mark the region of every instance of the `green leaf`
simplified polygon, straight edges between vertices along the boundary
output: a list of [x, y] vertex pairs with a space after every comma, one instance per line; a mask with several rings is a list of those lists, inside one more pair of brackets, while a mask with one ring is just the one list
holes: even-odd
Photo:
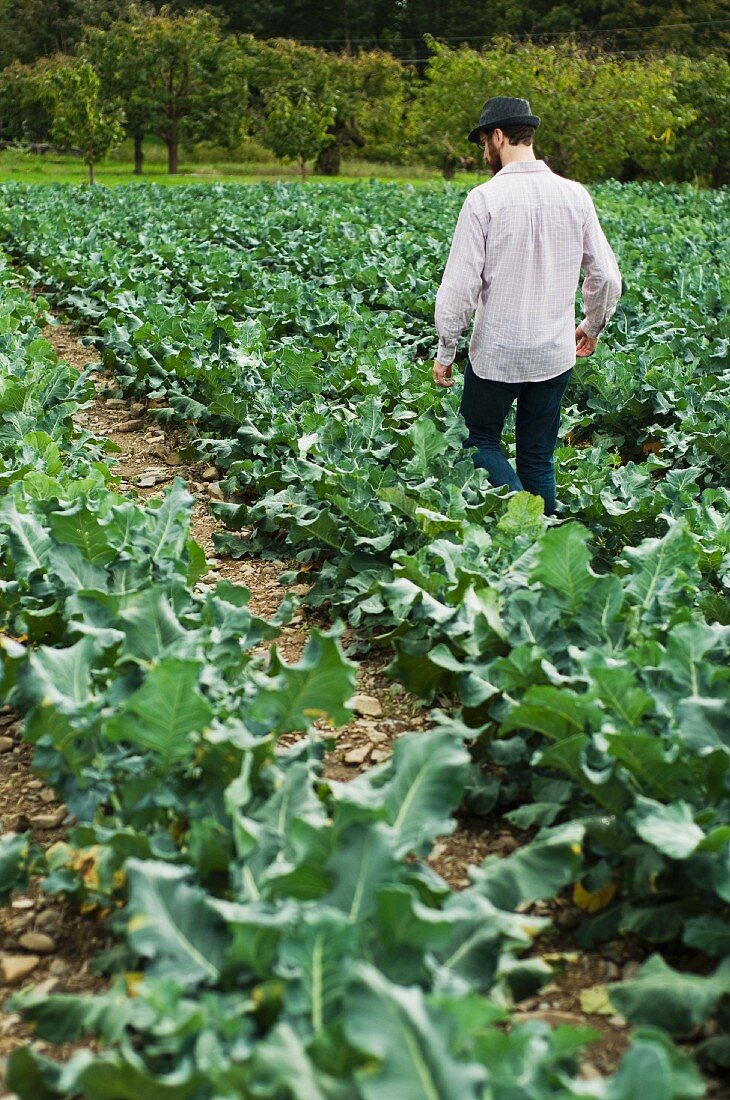
[[679, 801], [666, 805], [637, 795], [634, 811], [631, 815], [637, 832], [645, 841], [667, 856], [677, 859], [686, 859], [705, 838], [704, 831], [695, 824], [691, 807], [685, 802]]
[[625, 581], [624, 590], [627, 596], [635, 605], [641, 618], [648, 621], [659, 619], [676, 605], [677, 597], [689, 572], [694, 571], [698, 551], [696, 541], [681, 523], [675, 523], [662, 539], [646, 539], [637, 547], [626, 547], [622, 557], [629, 563], [631, 570]]
[[258, 680], [258, 692], [248, 706], [247, 718], [279, 733], [308, 729], [315, 720], [328, 717], [334, 725], [346, 723], [352, 716], [346, 704], [352, 696], [355, 685], [355, 665], [343, 656], [336, 638], [315, 629], [308, 640], [301, 659], [293, 665], [284, 665], [275, 654], [272, 658], [273, 675]]
[[582, 606], [589, 592], [596, 583], [596, 576], [590, 568], [590, 554], [586, 546], [591, 534], [581, 525], [571, 522], [558, 527], [547, 530], [540, 541], [537, 554], [537, 564], [530, 574], [530, 580], [540, 582], [555, 592], [560, 602], [570, 611], [574, 613]]
[[709, 955], [723, 958], [730, 954], [730, 924], [719, 917], [701, 916], [692, 918], [686, 922], [683, 939], [687, 945], [702, 951]]
[[107, 735], [114, 740], [123, 740], [158, 753], [166, 763], [192, 756], [196, 746], [191, 734], [200, 734], [212, 723], [213, 709], [199, 692], [198, 687], [202, 665], [198, 662], [166, 658], [151, 669], [143, 685], [130, 696], [118, 714], [107, 726]]
[[44, 707], [53, 707], [65, 714], [74, 714], [95, 696], [91, 670], [99, 658], [97, 641], [91, 637], [84, 637], [73, 645], [62, 649], [40, 646], [29, 658], [23, 690], [33, 701]]
[[333, 880], [332, 890], [323, 900], [328, 904], [344, 911], [351, 922], [358, 922], [368, 917], [375, 907], [378, 886], [393, 879], [397, 873], [394, 838], [386, 825], [378, 823], [364, 822], [352, 826], [343, 833], [341, 845], [327, 863], [326, 868]]
[[0, 525], [5, 526], [16, 572], [18, 576], [28, 580], [35, 572], [45, 570], [53, 548], [53, 543], [45, 530], [33, 515], [19, 511], [15, 499], [11, 497], [6, 499], [0, 508]]
[[201, 982], [212, 982], [218, 978], [229, 939], [224, 926], [202, 890], [189, 884], [190, 873], [187, 868], [180, 868], [161, 862], [130, 859], [126, 865], [130, 890], [129, 911], [131, 915], [127, 928], [127, 938], [132, 949], [142, 956], [151, 960], [152, 972], [159, 976], [172, 976], [183, 985], [195, 985]]
[[315, 1035], [341, 1015], [345, 988], [348, 982], [351, 960], [357, 949], [357, 938], [350, 920], [340, 912], [323, 907], [320, 911], [308, 912], [282, 939], [275, 970], [286, 982], [284, 997], [286, 1007], [292, 1018], [305, 1016], [309, 1028]]
[[9, 1058], [5, 1081], [8, 1088], [22, 1100], [55, 1100], [62, 1094], [57, 1087], [62, 1067], [48, 1059], [27, 1045], [12, 1051]]
[[131, 605], [121, 611], [119, 617], [126, 626], [125, 637], [120, 653], [143, 663], [151, 662], [158, 658], [169, 648], [186, 636], [186, 631], [179, 621], [164, 591], [155, 587], [144, 590]]
[[538, 685], [528, 689], [521, 702], [512, 708], [501, 725], [501, 731], [505, 733], [517, 729], [535, 730], [552, 739], [559, 741], [584, 731], [589, 705], [584, 698], [571, 690], [550, 685]]
[[252, 1059], [252, 1080], [249, 1087], [252, 1096], [268, 1100], [276, 1096], [285, 1096], [294, 1100], [352, 1100], [352, 1083], [348, 1081], [338, 1081], [325, 1075], [314, 1064], [302, 1040], [288, 1022], [279, 1022], [256, 1047]]
[[583, 861], [582, 847], [584, 828], [577, 821], [542, 831], [534, 841], [505, 858], [490, 856], [480, 866], [470, 872], [475, 888], [499, 909], [512, 910], [525, 903], [553, 896], [582, 873]]
[[100, 521], [99, 516], [89, 509], [77, 509], [72, 512], [51, 514], [50, 525], [53, 535], [57, 542], [77, 547], [87, 561], [93, 564], [106, 565], [114, 561], [117, 552], [109, 544], [108, 533]]
[[706, 1095], [706, 1087], [699, 1071], [688, 1055], [678, 1049], [662, 1032], [646, 1027], [634, 1030], [631, 1046], [623, 1058], [617, 1074], [609, 1084], [605, 1100], [645, 1100], [649, 1097], [665, 1100], [699, 1100]]
[[610, 987], [611, 1000], [620, 1014], [634, 1023], [656, 1025], [675, 1035], [685, 1035], [712, 1015], [722, 997], [730, 992], [730, 959], [726, 959], [711, 976], [707, 977], [679, 972], [669, 967], [659, 955], [653, 955], [641, 968], [634, 979]]
[[29, 868], [29, 858], [31, 850], [31, 841], [28, 836], [10, 832], [0, 836], [0, 900], [3, 904], [7, 903], [14, 890], [22, 888], [28, 880]]
[[344, 1021], [345, 1032], [350, 1043], [375, 1060], [357, 1073], [359, 1087], [364, 1100], [382, 1100], [386, 1097], [396, 1097], [400, 1100], [477, 1100], [482, 1094], [486, 1075], [482, 1067], [455, 1059], [445, 1043], [442, 1012], [429, 1007], [419, 989], [400, 987], [391, 983], [372, 967], [362, 963], [358, 968], [356, 981], [349, 990]]
[[409, 850], [425, 855], [436, 836], [449, 834], [456, 827], [452, 815], [462, 797], [470, 760], [469, 752], [455, 737], [451, 730], [401, 735], [395, 743], [389, 779], [377, 782], [380, 789], [375, 797], [382, 800], [389, 821], [397, 838], [397, 853], [402, 854]]

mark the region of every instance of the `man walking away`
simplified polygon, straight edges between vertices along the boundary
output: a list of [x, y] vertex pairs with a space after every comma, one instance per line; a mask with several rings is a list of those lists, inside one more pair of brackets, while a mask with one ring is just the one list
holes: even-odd
[[[524, 98], [496, 97], [489, 99], [468, 139], [479, 144], [494, 176], [468, 193], [460, 213], [434, 311], [439, 343], [433, 374], [438, 386], [452, 386], [452, 365], [460, 336], [475, 314], [460, 410], [470, 434], [464, 446], [476, 447], [475, 465], [487, 470], [491, 484], [542, 496], [546, 515], [555, 513], [554, 452], [558, 433], [561, 401], [577, 357], [591, 356], [600, 334], [614, 312], [621, 293], [621, 279], [616, 260], [600, 226], [591, 197], [582, 185], [558, 176], [536, 158], [531, 144], [539, 121]], [[516, 399], [516, 473], [499, 446], [505, 417]], [[585, 317], [575, 328], [575, 298], [582, 266]]]

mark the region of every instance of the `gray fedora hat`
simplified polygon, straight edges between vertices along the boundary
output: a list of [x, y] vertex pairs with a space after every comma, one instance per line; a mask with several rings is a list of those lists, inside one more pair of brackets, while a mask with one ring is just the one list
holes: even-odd
[[480, 117], [478, 125], [469, 132], [468, 141], [478, 143], [480, 132], [487, 130], [492, 130], [498, 127], [522, 125], [537, 128], [540, 122], [539, 117], [533, 115], [527, 99], [499, 96], [490, 98], [485, 104]]

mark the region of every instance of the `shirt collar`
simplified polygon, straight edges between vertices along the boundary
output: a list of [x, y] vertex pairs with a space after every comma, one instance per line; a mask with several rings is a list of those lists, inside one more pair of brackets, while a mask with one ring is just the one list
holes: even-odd
[[502, 173], [544, 171], [550, 171], [548, 166], [544, 161], [536, 160], [538, 161], [513, 162], [504, 166], [497, 175], [501, 175]]

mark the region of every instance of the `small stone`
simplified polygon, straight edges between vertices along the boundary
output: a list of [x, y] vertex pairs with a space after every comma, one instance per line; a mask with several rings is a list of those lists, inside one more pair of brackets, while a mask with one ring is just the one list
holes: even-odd
[[635, 961], [630, 961], [623, 966], [621, 972], [621, 981], [627, 981], [632, 980], [636, 975], [641, 965]]
[[55, 932], [60, 928], [62, 921], [61, 915], [55, 910], [51, 909], [47, 909], [38, 914], [35, 922], [37, 930], [48, 932]]
[[0, 753], [6, 753], [10, 751], [14, 748], [15, 743], [13, 739], [9, 737], [5, 736], [0, 736]]
[[350, 705], [356, 713], [367, 716], [378, 717], [382, 715], [382, 707], [378, 699], [369, 695], [358, 693], [351, 698]]
[[11, 907], [18, 910], [30, 910], [35, 908], [36, 903], [33, 898], [25, 897], [17, 897], [12, 900]]
[[580, 1076], [585, 1080], [601, 1078], [600, 1072], [595, 1065], [590, 1062], [584, 1062], [580, 1070]]
[[19, 944], [23, 949], [34, 952], [40, 955], [51, 954], [56, 951], [56, 943], [53, 938], [44, 933], [36, 932], [27, 932], [19, 937]]
[[215, 585], [220, 578], [220, 576], [216, 571], [211, 571], [201, 578], [201, 583], [208, 585]]
[[0, 971], [4, 983], [8, 985], [18, 984], [38, 966], [40, 958], [34, 955], [3, 955], [0, 959]]
[[627, 1020], [619, 1015], [611, 1016], [608, 1021], [611, 1026], [618, 1029], [624, 1029], [629, 1026]]
[[144, 403], [138, 402], [133, 402], [130, 406], [130, 411], [137, 415], [141, 415], [146, 411], [146, 407]]
[[118, 398], [106, 398], [106, 404], [107, 408], [114, 409], [121, 409], [126, 407], [126, 403], [124, 399]]
[[8, 927], [10, 931], [15, 934], [19, 934], [25, 931], [34, 920], [34, 912], [31, 910], [22, 913], [18, 916], [9, 921]]
[[146, 441], [152, 444], [163, 442], [165, 438], [164, 433], [152, 432], [147, 432], [144, 437]]
[[371, 755], [372, 762], [380, 763], [390, 758], [390, 750], [382, 749], [374, 749]]
[[360, 765], [366, 762], [372, 751], [370, 744], [365, 746], [358, 746], [347, 753], [344, 758], [344, 763], [350, 765]]
[[152, 487], [157, 484], [158, 479], [156, 475], [152, 474], [150, 475], [144, 475], [138, 478], [136, 482], [137, 486], [145, 488], [148, 487]]
[[369, 729], [364, 732], [372, 744], [383, 744], [388, 742], [388, 738], [386, 734], [381, 731], [374, 729]]
[[208, 486], [209, 495], [216, 499], [223, 500], [223, 492], [218, 482], [210, 482]]
[[49, 789], [41, 790], [40, 799], [42, 802], [48, 804], [57, 801], [56, 797], [55, 792]]
[[41, 790], [44, 786], [43, 782], [38, 779], [32, 779], [27, 784], [27, 788], [34, 791]]
[[116, 426], [116, 431], [123, 433], [130, 433], [138, 430], [144, 426], [144, 420], [139, 418], [133, 418]]
[[66, 974], [68, 970], [68, 964], [63, 959], [57, 958], [51, 961], [49, 968], [51, 974], [55, 976], [60, 977]]
[[204, 481], [216, 481], [218, 477], [218, 471], [214, 466], [210, 465], [203, 470], [201, 475]]
[[66, 815], [66, 808], [62, 806], [52, 813], [35, 815], [31, 818], [31, 822], [34, 827], [41, 829], [53, 829], [60, 825], [63, 821]]
[[303, 596], [307, 595], [311, 590], [312, 585], [308, 584], [303, 583], [299, 584], [295, 584], [289, 588], [289, 592], [296, 595]]

